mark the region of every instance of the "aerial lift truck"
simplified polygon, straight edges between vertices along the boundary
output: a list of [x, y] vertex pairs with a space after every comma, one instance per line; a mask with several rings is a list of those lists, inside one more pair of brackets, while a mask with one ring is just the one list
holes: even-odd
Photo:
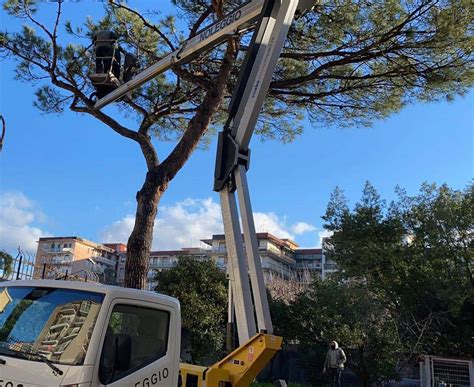
[[[236, 322], [239, 347], [214, 365], [207, 367], [179, 363], [181, 326], [179, 302], [173, 298], [151, 292], [79, 282], [42, 280], [12, 281], [0, 284], [0, 387], [53, 386], [140, 386], [233, 387], [248, 386], [281, 347], [282, 338], [274, 335], [265, 288], [246, 175], [250, 159], [249, 144], [279, 56], [294, 17], [311, 9], [315, 0], [251, 0], [195, 35], [179, 48], [148, 68], [122, 83], [115, 63], [91, 77], [100, 97], [95, 103], [97, 110], [127, 95], [133, 90], [172, 67], [186, 62], [223, 42], [230, 36], [237, 36], [249, 30], [255, 29], [230, 102], [228, 120], [219, 135], [213, 188], [220, 196], [228, 258], [229, 289], [230, 297], [229, 319]], [[239, 220], [239, 208], [241, 217], [242, 231]]]

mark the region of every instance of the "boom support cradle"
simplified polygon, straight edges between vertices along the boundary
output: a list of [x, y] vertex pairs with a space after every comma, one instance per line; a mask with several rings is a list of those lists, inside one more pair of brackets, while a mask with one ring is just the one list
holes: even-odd
[[282, 341], [281, 337], [261, 333], [256, 335], [224, 358], [220, 361], [209, 367], [205, 367], [181, 363], [180, 366], [180, 373], [182, 386], [192, 385], [205, 386], [221, 386], [244, 387], [248, 386], [254, 380], [269, 361], [281, 347]]

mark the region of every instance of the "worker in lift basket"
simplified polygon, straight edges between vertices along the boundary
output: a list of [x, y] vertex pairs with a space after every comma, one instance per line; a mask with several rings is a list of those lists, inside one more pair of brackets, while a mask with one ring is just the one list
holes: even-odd
[[327, 353], [323, 369], [324, 375], [328, 370], [331, 381], [331, 387], [341, 386], [341, 374], [344, 368], [344, 364], [346, 361], [346, 356], [342, 348], [339, 348], [338, 344], [335, 340], [330, 343], [330, 348]]

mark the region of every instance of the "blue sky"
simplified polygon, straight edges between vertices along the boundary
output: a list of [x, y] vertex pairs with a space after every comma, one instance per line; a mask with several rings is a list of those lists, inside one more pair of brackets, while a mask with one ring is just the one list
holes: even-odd
[[[398, 184], [414, 195], [423, 181], [445, 183], [454, 188], [463, 188], [473, 176], [473, 114], [474, 92], [451, 103], [416, 104], [385, 120], [376, 122], [372, 128], [337, 129], [333, 128], [316, 129], [307, 124], [303, 135], [293, 143], [262, 142], [257, 138], [253, 138], [251, 168], [248, 175], [258, 231], [270, 231], [279, 236], [293, 238], [303, 246], [318, 246], [322, 225], [321, 216], [324, 212], [330, 193], [336, 185], [342, 187], [353, 204], [359, 197], [365, 181], [370, 180], [384, 198], [392, 199], [394, 187]], [[143, 181], [145, 170], [144, 161], [137, 146], [91, 118], [68, 112], [60, 116], [53, 115], [45, 116], [32, 106], [34, 86], [13, 80], [13, 62], [0, 62], [0, 112], [7, 120], [7, 134], [3, 151], [0, 155], [0, 247], [10, 250], [20, 243], [26, 249], [34, 250], [37, 237], [48, 235], [76, 235], [97, 241], [125, 241], [133, 224], [134, 198]], [[212, 191], [215, 150], [214, 141], [208, 149], [197, 151], [173, 181], [161, 202], [155, 235], [154, 248], [176, 248], [199, 244], [199, 240], [221, 230], [218, 196]], [[87, 1], [89, 14], [100, 12], [101, 4]], [[172, 144], [158, 144], [158, 151], [162, 156], [168, 152]], [[16, 27], [2, 14], [1, 24], [10, 29]], [[71, 4], [67, 10], [70, 15], [77, 11], [78, 4]]]

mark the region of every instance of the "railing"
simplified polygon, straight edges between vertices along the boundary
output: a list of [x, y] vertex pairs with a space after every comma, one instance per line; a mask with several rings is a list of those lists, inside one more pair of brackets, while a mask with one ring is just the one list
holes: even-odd
[[262, 264], [262, 269], [264, 269], [272, 271], [279, 274], [283, 274], [288, 276], [292, 274], [291, 270], [282, 266], [270, 263], [270, 262], [263, 261]]
[[445, 387], [449, 386], [466, 387], [474, 385], [474, 366], [472, 360], [465, 360], [432, 356], [425, 356], [424, 359], [420, 364], [420, 372], [421, 386]]
[[56, 266], [62, 265], [71, 266], [72, 264], [72, 260], [67, 260], [61, 259], [55, 260], [57, 259], [52, 259], [51, 262], [52, 265], [58, 265]]
[[151, 262], [150, 264], [150, 268], [153, 269], [167, 268], [171, 268], [175, 266], [177, 262]]
[[324, 269], [328, 271], [336, 271], [337, 269], [337, 265], [335, 264], [324, 264]]
[[114, 265], [118, 262], [112, 259], [100, 256], [96, 256], [98, 257], [92, 257], [91, 259], [95, 260], [94, 261], [103, 263], [109, 266], [116, 266]]
[[32, 279], [35, 271], [35, 256], [29, 252], [25, 252], [18, 247], [18, 253], [15, 258], [13, 256], [11, 262], [5, 262], [9, 266], [0, 270], [0, 281], [12, 280], [19, 279]]
[[44, 246], [43, 249], [44, 252], [49, 253], [67, 252], [70, 253], [74, 251], [74, 249], [70, 247], [63, 247], [59, 248], [55, 247], [56, 248], [51, 248], [47, 246]]
[[218, 269], [222, 270], [226, 270], [227, 268], [227, 267], [226, 263], [218, 263], [215, 265], [219, 268]]
[[296, 268], [299, 269], [321, 269], [322, 265], [319, 263], [302, 263], [300, 262], [296, 264]]

